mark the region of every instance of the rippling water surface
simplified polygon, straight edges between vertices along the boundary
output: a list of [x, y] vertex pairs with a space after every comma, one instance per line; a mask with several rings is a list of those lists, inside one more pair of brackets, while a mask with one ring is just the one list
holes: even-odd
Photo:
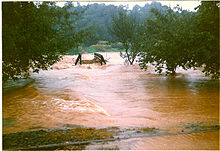
[[[12, 133], [22, 131], [31, 131], [39, 129], [44, 129], [63, 128], [67, 125], [79, 125], [98, 128], [114, 126], [123, 127], [155, 127], [160, 129], [164, 129], [170, 132], [175, 132], [183, 124], [201, 122], [212, 124], [218, 124], [219, 112], [219, 98], [218, 81], [207, 78], [198, 70], [194, 71], [192, 70], [186, 71], [178, 69], [178, 76], [174, 77], [168, 77], [154, 73], [153, 67], [150, 67], [146, 72], [139, 69], [138, 65], [128, 66], [124, 65], [118, 53], [108, 53], [103, 56], [110, 58], [108, 64], [103, 66], [95, 64], [77, 66], [73, 66], [73, 59], [77, 56], [65, 56], [64, 60], [54, 65], [54, 70], [43, 71], [38, 74], [32, 74], [31, 77], [35, 81], [23, 87], [12, 91], [5, 92], [3, 95], [3, 118], [4, 124], [3, 129], [3, 133]], [[218, 132], [211, 132], [199, 134], [190, 134], [178, 136], [167, 136], [151, 138], [143, 138], [131, 140], [125, 140], [109, 145], [114, 146], [118, 146], [122, 149], [218, 149]], [[83, 55], [86, 59], [91, 58], [91, 55]], [[91, 149], [98, 148], [94, 145], [88, 147]]]

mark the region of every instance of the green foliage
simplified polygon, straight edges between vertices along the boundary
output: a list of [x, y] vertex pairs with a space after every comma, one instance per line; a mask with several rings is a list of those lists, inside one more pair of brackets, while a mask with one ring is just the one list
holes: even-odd
[[[110, 35], [107, 30], [106, 26], [110, 24], [112, 11], [113, 12], [117, 10], [117, 6], [101, 4], [98, 4], [94, 3], [96, 4], [91, 4], [82, 16], [80, 20], [77, 21], [77, 28], [80, 30], [86, 28], [90, 28], [91, 30], [92, 36], [87, 38], [84, 42], [85, 46], [88, 46], [96, 44], [99, 40], [111, 40], [112, 37]], [[84, 9], [85, 6], [81, 6], [79, 4], [77, 8], [71, 8], [74, 9]]]
[[179, 8], [176, 8], [177, 11], [174, 11], [170, 8], [168, 8], [165, 13], [156, 9], [152, 9], [151, 13], [153, 13], [153, 17], [149, 18], [148, 19], [144, 27], [145, 27], [144, 31], [142, 34], [143, 39], [142, 40], [143, 42], [141, 46], [143, 50], [141, 54], [140, 66], [143, 68], [147, 68], [146, 63], [153, 63], [153, 64], [158, 72], [161, 73], [164, 68], [167, 72], [167, 74], [175, 74], [175, 69], [176, 71], [177, 66], [183, 67], [185, 69], [192, 67], [191, 56], [189, 55], [192, 50], [189, 44], [193, 33], [191, 28], [192, 16], [190, 12], [183, 11]]
[[[118, 11], [118, 9], [122, 9], [123, 8], [122, 4], [121, 6], [119, 6], [100, 4], [94, 3], [96, 4], [91, 4], [81, 16], [80, 20], [77, 21], [76, 24], [77, 29], [80, 30], [87, 28], [88, 29], [89, 28], [92, 34], [85, 39], [83, 43], [84, 45], [88, 47], [97, 43], [98, 41], [103, 40], [109, 41], [116, 40], [108, 31], [107, 26], [109, 26], [111, 23], [112, 14]], [[142, 7], [137, 5], [132, 9], [134, 10], [128, 10], [127, 12], [133, 14], [136, 20], [141, 21], [145, 19], [149, 14], [151, 8], [165, 9], [166, 7], [167, 6], [163, 6], [158, 2], [153, 2], [150, 4], [146, 3], [146, 5]], [[74, 11], [72, 10], [75, 10], [79, 11], [85, 8], [87, 6], [80, 6], [78, 3], [77, 7], [72, 7], [68, 10]]]
[[219, 24], [219, 2], [215, 1], [211, 2], [201, 2], [201, 4], [198, 8], [198, 11], [195, 17], [195, 22], [194, 26], [195, 32], [195, 39], [193, 43], [194, 47], [195, 45], [193, 60], [200, 66], [204, 65], [204, 69], [203, 72], [207, 74], [205, 75], [210, 75], [214, 78], [218, 78], [219, 76]]
[[174, 75], [177, 67], [181, 67], [185, 70], [191, 68], [199, 67], [203, 66], [204, 68], [203, 72], [207, 75], [212, 75], [213, 79], [219, 77], [219, 13], [219, 9], [217, 5], [215, 5], [219, 2], [202, 2], [202, 5], [198, 7], [199, 11], [194, 13], [182, 10], [177, 6], [173, 11], [170, 7], [165, 10], [161, 11], [157, 9], [152, 9], [151, 11], [152, 15], [147, 20], [143, 26], [143, 33], [138, 37], [141, 37], [142, 44], [140, 45], [142, 50], [140, 54], [140, 58], [139, 63], [142, 68], [147, 68], [147, 63], [152, 63], [156, 67], [156, 71], [160, 73], [164, 70], [169, 74]]
[[[80, 20], [79, 19], [76, 23], [77, 30], [81, 30], [86, 28], [91, 30], [92, 35], [87, 37], [84, 41], [83, 44], [86, 46], [88, 46], [96, 44], [99, 40], [104, 40], [108, 41], [115, 40], [108, 31], [107, 26], [111, 24], [111, 14], [117, 11], [118, 9], [124, 7], [122, 6], [118, 6], [101, 4], [93, 3], [95, 4], [90, 4], [88, 8], [86, 9], [85, 13], [82, 14]], [[138, 20], [142, 20], [148, 15], [151, 8], [153, 8], [164, 9], [159, 2], [153, 2], [150, 4], [146, 4], [145, 6], [141, 7], [137, 5], [130, 12], [138, 14], [134, 17]], [[71, 11], [75, 11], [75, 10], [79, 11], [83, 10], [87, 6], [81, 6], [78, 2], [77, 7], [72, 7], [68, 9]]]
[[[59, 59], [59, 57], [55, 55], [54, 47], [55, 43], [56, 31], [50, 26], [55, 24], [55, 19], [51, 16], [55, 13], [53, 9], [49, 10], [48, 3], [44, 3], [38, 7], [32, 3], [20, 2], [3, 2], [2, 30], [3, 48], [3, 80], [6, 80], [10, 78], [15, 78], [20, 75], [27, 73], [30, 67], [37, 72], [40, 68], [45, 69], [55, 62], [54, 61]], [[50, 11], [52, 13], [47, 13]]]
[[125, 51], [125, 53], [121, 53], [121, 57], [123, 58], [127, 58], [130, 64], [132, 65], [138, 53], [138, 49], [137, 45], [138, 43], [137, 41], [139, 30], [138, 31], [139, 24], [136, 19], [134, 15], [130, 13], [130, 15], [127, 10], [122, 9], [118, 9], [118, 11], [117, 13], [112, 15], [112, 22], [110, 26], [111, 27], [108, 27], [109, 32], [114, 36], [116, 42], [121, 42]]
[[112, 48], [123, 49], [123, 45], [120, 43], [112, 43], [111, 46]]
[[65, 54], [72, 55], [77, 55], [79, 53], [88, 53], [103, 52], [117, 52], [124, 51], [124, 50], [116, 48], [109, 47], [105, 48], [105, 47], [102, 49], [98, 49], [94, 47], [90, 46], [91, 47], [81, 47], [77, 49], [71, 49]]
[[83, 48], [81, 51], [84, 53], [89, 53], [102, 52], [118, 52], [121, 50], [113, 48], [104, 49], [100, 50], [93, 47], [85, 47], [87, 48]]
[[[219, 2], [201, 2], [197, 12], [188, 12], [177, 7], [173, 10], [156, 2], [141, 7], [137, 5], [131, 10], [126, 10], [121, 6], [117, 7], [112, 5], [107, 6], [103, 4], [93, 4], [88, 7], [78, 5], [75, 8], [70, 1], [62, 8], [55, 5], [55, 2], [44, 2], [40, 3], [26, 2], [2, 2], [2, 36], [3, 56], [2, 61], [3, 77], [3, 81], [29, 75], [29, 71], [37, 72], [41, 69], [45, 70], [51, 67], [50, 66], [62, 58], [58, 55], [64, 54], [68, 51], [69, 54], [74, 54], [80, 52], [114, 51], [123, 50], [121, 57], [126, 58], [132, 65], [138, 53], [140, 57], [139, 63], [142, 68], [147, 68], [147, 63], [151, 63], [156, 67], [156, 71], [160, 72], [164, 69], [169, 74], [175, 74], [176, 67], [181, 67], [185, 69], [200, 67], [204, 68], [203, 72], [215, 78], [219, 77], [219, 7]], [[107, 40], [112, 42], [110, 47], [87, 47], [96, 44], [101, 40]], [[82, 49], [78, 49], [79, 46], [87, 46]]]
[[[51, 67], [51, 65], [58, 61], [61, 57], [57, 54], [59, 54], [70, 49], [70, 48], [77, 47], [82, 43], [83, 37], [89, 33], [85, 30], [80, 31], [76, 31], [74, 25], [74, 21], [78, 20], [81, 12], [69, 12], [68, 9], [73, 6], [70, 3], [63, 8], [62, 9], [56, 6], [54, 2], [32, 3], [34, 2], [3, 2], [2, 11], [2, 30], [3, 52], [2, 64], [3, 72], [3, 81], [10, 79], [17, 79], [18, 77], [29, 76], [29, 69], [32, 69], [33, 72], [37, 72], [41, 69], [45, 70]], [[70, 17], [74, 18], [74, 20], [69, 20]]]

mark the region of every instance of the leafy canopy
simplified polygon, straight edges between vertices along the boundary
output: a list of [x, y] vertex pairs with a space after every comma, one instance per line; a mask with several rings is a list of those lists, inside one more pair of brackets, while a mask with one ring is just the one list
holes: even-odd
[[169, 74], [174, 75], [177, 67], [181, 67], [186, 70], [186, 69], [198, 67], [203, 67], [203, 72], [207, 75], [212, 75], [213, 78], [219, 78], [219, 7], [217, 6], [218, 2], [202, 2], [198, 9], [195, 13], [182, 10], [177, 6], [173, 11], [171, 8], [161, 11], [157, 9], [152, 9], [151, 12], [152, 13], [151, 17], [148, 17], [143, 29], [141, 50], [139, 63], [142, 68], [147, 68], [147, 63], [152, 63], [156, 67], [156, 71], [160, 73], [164, 70]]
[[148, 18], [144, 26], [142, 50], [140, 62], [140, 66], [143, 68], [147, 68], [147, 63], [152, 63], [156, 67], [156, 71], [160, 73], [162, 72], [162, 68], [166, 70], [167, 74], [175, 74], [175, 69], [176, 71], [177, 66], [182, 67], [185, 69], [192, 67], [191, 56], [189, 55], [192, 50], [189, 44], [193, 35], [191, 27], [192, 18], [192, 14], [188, 12], [184, 11], [177, 7], [175, 11], [170, 8], [164, 11], [162, 11], [155, 9], [151, 9], [152, 17]]
[[116, 42], [121, 42], [125, 50], [125, 54], [120, 53], [123, 58], [127, 58], [130, 64], [134, 64], [133, 63], [138, 53], [136, 45], [137, 45], [138, 32], [139, 24], [134, 15], [135, 14], [133, 14], [122, 8], [119, 8], [117, 12], [118, 13], [113, 14], [112, 17], [112, 21], [110, 27], [108, 27], [108, 29], [109, 33], [113, 36]]
[[196, 9], [198, 9], [197, 13], [195, 17], [195, 22], [194, 26], [195, 34], [195, 39], [193, 43], [194, 47], [195, 45], [193, 60], [195, 60], [196, 63], [197, 61], [198, 66], [204, 66], [204, 70], [202, 71], [207, 74], [205, 75], [210, 75], [214, 78], [218, 78], [220, 73], [219, 70], [219, 33], [219, 5], [220, 3], [217, 1], [208, 2], [202, 1], [200, 6]]
[[[67, 9], [73, 5], [70, 3], [63, 8], [57, 7], [54, 2], [32, 3], [34, 2], [2, 2], [2, 31], [3, 53], [2, 63], [3, 73], [3, 81], [10, 79], [17, 79], [18, 77], [29, 76], [29, 68], [34, 72], [39, 72], [40, 69], [47, 70], [50, 66], [62, 58], [58, 54], [62, 53], [73, 47], [78, 47], [82, 43], [83, 37], [87, 34], [87, 30], [76, 31], [74, 26], [74, 22], [79, 19], [79, 15], [84, 12], [76, 12], [78, 11], [71, 12]], [[75, 19], [71, 20], [70, 17]]]

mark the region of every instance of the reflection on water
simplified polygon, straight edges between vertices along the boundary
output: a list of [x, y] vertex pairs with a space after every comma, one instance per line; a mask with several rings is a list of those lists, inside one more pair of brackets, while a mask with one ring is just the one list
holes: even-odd
[[[218, 81], [212, 80], [206, 77], [199, 71], [188, 71], [178, 70], [180, 76], [174, 77], [166, 77], [162, 75], [156, 75], [151, 68], [146, 72], [141, 71], [137, 65], [129, 66], [124, 66], [122, 61], [117, 53], [108, 53], [107, 55], [111, 58], [107, 65], [101, 66], [96, 64], [90, 65], [72, 66], [72, 56], [68, 56], [61, 62], [53, 66], [55, 70], [43, 71], [39, 74], [34, 74], [30, 77], [36, 81], [24, 87], [8, 93], [3, 93], [3, 119], [10, 119], [14, 122], [3, 127], [3, 133], [11, 133], [21, 131], [31, 131], [37, 128], [41, 129], [62, 128], [62, 125], [67, 124], [80, 125], [99, 128], [112, 126], [129, 127], [156, 127], [170, 131], [175, 131], [179, 124], [197, 122], [201, 121], [218, 123], [219, 99]], [[192, 143], [199, 143], [198, 138], [202, 139], [201, 143], [207, 141], [207, 147], [214, 144], [206, 140], [212, 135], [201, 134], [202, 137], [196, 134], [194, 137], [190, 135], [178, 137], [171, 136], [166, 138], [156, 138], [148, 139], [146, 144], [144, 139], [136, 140], [136, 145], [132, 145], [127, 141], [133, 149], [145, 149], [146, 145], [150, 149], [154, 149], [163, 142], [166, 145], [175, 140], [177, 143], [182, 140], [192, 139], [192, 141], [188, 141], [189, 148], [195, 145]]]

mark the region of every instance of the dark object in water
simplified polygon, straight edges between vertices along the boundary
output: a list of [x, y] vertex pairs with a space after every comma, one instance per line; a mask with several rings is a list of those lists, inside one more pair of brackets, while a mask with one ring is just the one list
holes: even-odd
[[105, 65], [106, 63], [103, 56], [101, 54], [95, 53], [94, 54], [95, 58], [97, 58], [101, 61], [100, 62], [102, 66], [102, 61]]
[[79, 60], [80, 62], [80, 66], [83, 62], [85, 64], [89, 63], [93, 63], [97, 62], [97, 59], [99, 61], [102, 66], [103, 63], [106, 64], [106, 61], [105, 61], [103, 56], [101, 54], [95, 53], [94, 54], [94, 59], [92, 60], [82, 60], [81, 58], [81, 54], [79, 54], [76, 60], [75, 64], [76, 66]]
[[79, 53], [75, 63], [76, 66], [79, 60], [80, 62], [80, 66], [82, 64], [81, 55], [80, 53]]

